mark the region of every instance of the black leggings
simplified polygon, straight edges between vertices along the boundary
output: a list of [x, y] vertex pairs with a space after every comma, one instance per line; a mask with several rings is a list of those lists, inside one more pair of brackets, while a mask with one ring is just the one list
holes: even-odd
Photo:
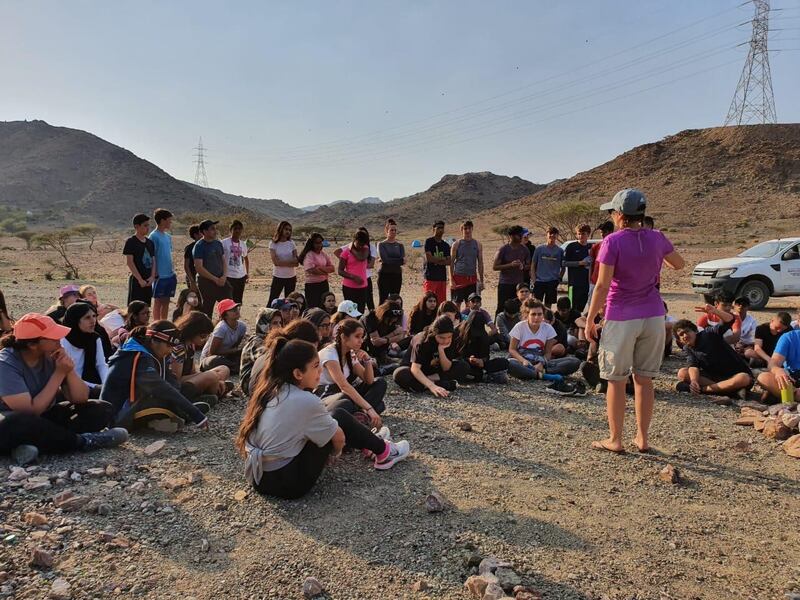
[[200, 371], [203, 372], [208, 371], [218, 366], [225, 366], [229, 368], [231, 374], [234, 375], [238, 374], [240, 370], [241, 358], [241, 351], [236, 354], [224, 356], [220, 355], [212, 355], [208, 356], [201, 361], [199, 367]]
[[[290, 463], [277, 470], [264, 472], [259, 483], [253, 486], [259, 493], [286, 499], [296, 499], [305, 495], [314, 485], [322, 472], [333, 449], [331, 441], [321, 448], [309, 440], [298, 455], [294, 457]], [[366, 448], [378, 456], [386, 450], [386, 443], [354, 418], [347, 410], [340, 408], [332, 412], [332, 416], [344, 432], [347, 446], [356, 449]]]
[[383, 271], [379, 272], [377, 282], [379, 294], [379, 305], [384, 303], [389, 294], [399, 294], [402, 286], [402, 273], [385, 273]]
[[[403, 366], [395, 370], [393, 374], [394, 381], [404, 390], [414, 392], [424, 392], [426, 388], [413, 374], [410, 367]], [[451, 367], [448, 371], [436, 370], [439, 380], [454, 380], [460, 382], [464, 382], [470, 370], [469, 364], [461, 360], [453, 360]]]
[[475, 380], [475, 382], [483, 382], [485, 374], [490, 374], [504, 371], [508, 371], [509, 362], [507, 358], [499, 358], [488, 359], [484, 359], [484, 368], [470, 366], [469, 376]]
[[370, 311], [374, 311], [375, 309], [372, 278], [370, 276], [367, 280], [366, 302], [366, 306]]
[[516, 284], [500, 283], [497, 287], [497, 305], [495, 315], [504, 312], [504, 305], [507, 300], [512, 299], [516, 297]]
[[110, 403], [98, 400], [91, 400], [85, 403], [75, 405], [67, 403], [57, 404], [38, 416], [31, 414], [11, 411], [0, 413], [0, 454], [8, 454], [17, 446], [27, 444], [37, 446], [42, 453], [61, 453], [70, 452], [80, 449], [83, 443], [80, 433], [97, 432], [107, 427], [112, 417], [113, 409]]
[[284, 297], [296, 290], [297, 277], [285, 278], [273, 277], [270, 286], [270, 294], [266, 306], [270, 307], [274, 299], [278, 299], [283, 291]]
[[330, 290], [328, 280], [314, 283], [305, 283], [305, 299], [306, 297], [307, 308], [316, 308], [322, 306], [322, 296]]
[[[356, 391], [372, 406], [378, 414], [382, 414], [386, 408], [384, 401], [388, 386], [387, 381], [383, 378], [376, 378], [372, 384], [368, 384], [363, 382], [355, 386]], [[330, 412], [343, 408], [352, 414], [356, 412], [360, 408], [343, 392], [338, 392], [321, 398]]]

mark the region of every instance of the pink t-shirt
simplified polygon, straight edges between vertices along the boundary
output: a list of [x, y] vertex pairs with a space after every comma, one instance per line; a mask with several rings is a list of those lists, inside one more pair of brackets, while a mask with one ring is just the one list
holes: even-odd
[[303, 262], [303, 267], [306, 272], [305, 279], [306, 283], [317, 283], [329, 280], [327, 273], [321, 275], [317, 274], [309, 274], [307, 270], [314, 268], [319, 268], [333, 265], [330, 260], [330, 259], [324, 251], [317, 253], [313, 251], [309, 251], [305, 256]]
[[604, 239], [598, 255], [598, 262], [615, 268], [606, 303], [605, 319], [615, 321], [624, 321], [662, 316], [666, 314], [661, 296], [656, 286], [664, 258], [674, 250], [672, 243], [658, 230], [638, 229], [640, 230], [624, 229], [611, 234]]
[[341, 252], [340, 258], [345, 261], [345, 271], [361, 277], [362, 281], [361, 285], [356, 285], [354, 281], [346, 278], [342, 278], [342, 286], [357, 289], [362, 289], [367, 287], [367, 270], [368, 260], [361, 260], [354, 256], [349, 247]]

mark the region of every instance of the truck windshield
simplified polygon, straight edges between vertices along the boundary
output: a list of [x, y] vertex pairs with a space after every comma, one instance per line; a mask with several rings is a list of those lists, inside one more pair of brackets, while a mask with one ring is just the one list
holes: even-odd
[[740, 257], [759, 258], [769, 258], [786, 249], [791, 243], [787, 241], [771, 241], [758, 244], [755, 246], [739, 254]]

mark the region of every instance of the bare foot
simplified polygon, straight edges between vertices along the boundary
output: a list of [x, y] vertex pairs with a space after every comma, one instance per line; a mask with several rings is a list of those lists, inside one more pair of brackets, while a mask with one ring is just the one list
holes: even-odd
[[648, 443], [644, 441], [640, 434], [637, 434], [634, 439], [634, 443], [639, 453], [649, 453], [651, 449]]
[[617, 454], [624, 454], [626, 451], [622, 445], [613, 443], [610, 439], [599, 441], [595, 441], [591, 443], [591, 447], [596, 450], [602, 450], [610, 452]]

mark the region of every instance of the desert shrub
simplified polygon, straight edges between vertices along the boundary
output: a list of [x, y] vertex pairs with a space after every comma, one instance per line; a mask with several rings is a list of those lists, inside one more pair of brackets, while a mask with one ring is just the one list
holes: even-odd
[[62, 231], [49, 232], [40, 234], [34, 238], [45, 247], [55, 250], [61, 259], [63, 267], [71, 279], [79, 279], [79, 271], [72, 258], [72, 249], [69, 245], [73, 240], [73, 232], [69, 230], [60, 230]]

